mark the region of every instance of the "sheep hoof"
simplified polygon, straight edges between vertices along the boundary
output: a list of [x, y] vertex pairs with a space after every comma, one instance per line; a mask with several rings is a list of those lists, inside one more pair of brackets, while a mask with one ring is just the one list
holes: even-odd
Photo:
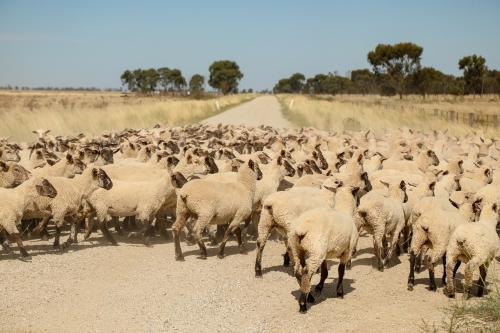
[[224, 254], [219, 254], [216, 256], [220, 259], [223, 259], [224, 258]]
[[47, 234], [44, 234], [41, 236], [41, 240], [44, 241], [48, 241], [49, 240], [49, 236], [48, 238]]
[[149, 247], [153, 244], [151, 244], [151, 239], [150, 237], [146, 237], [144, 241], [144, 244], [148, 247]]
[[135, 232], [131, 232], [128, 234], [128, 238], [135, 238], [137, 235], [137, 233]]
[[414, 283], [410, 282], [408, 282], [407, 286], [409, 291], [413, 291], [414, 287]]
[[337, 297], [341, 299], [345, 298], [344, 297], [343, 293], [337, 293]]
[[31, 258], [31, 257], [27, 251], [23, 248], [22, 247], [19, 249], [22, 256], [23, 260], [30, 260]]
[[256, 278], [258, 278], [262, 279], [263, 277], [261, 272], [256, 272], [255, 275]]
[[11, 251], [9, 240], [8, 242], [7, 240], [3, 242], [2, 245], [3, 249], [8, 253], [12, 252]]
[[315, 303], [315, 299], [313, 295], [310, 293], [309, 293], [307, 297], [307, 302], [311, 303]]
[[120, 236], [124, 236], [124, 234], [122, 230], [120, 229], [121, 230], [117, 230], [117, 234]]
[[437, 287], [435, 286], [429, 286], [429, 290], [432, 291], [436, 292], [437, 291]]
[[302, 314], [306, 314], [307, 312], [307, 305], [305, 304], [300, 304], [300, 307], [299, 312]]
[[383, 266], [379, 266], [378, 269], [378, 271], [383, 272], [384, 271], [384, 267]]
[[248, 254], [247, 250], [243, 247], [242, 246], [239, 250], [239, 253], [243, 255], [247, 255]]
[[321, 295], [323, 287], [322, 285], [317, 285], [315, 288], [315, 292], [317, 296]]
[[201, 255], [197, 258], [203, 260], [207, 260], [207, 255], [205, 254], [199, 254]]
[[468, 292], [464, 292], [463, 294], [463, 298], [464, 300], [468, 300], [470, 298], [470, 294]]
[[176, 256], [176, 261], [183, 262], [186, 260], [184, 259], [183, 255]]

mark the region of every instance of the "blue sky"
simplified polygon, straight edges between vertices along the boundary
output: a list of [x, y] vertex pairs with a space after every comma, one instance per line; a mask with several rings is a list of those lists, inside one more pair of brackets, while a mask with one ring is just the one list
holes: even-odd
[[391, 44], [410, 41], [424, 47], [422, 65], [434, 67], [446, 73], [460, 75], [457, 64], [460, 57], [476, 53], [485, 57], [489, 68], [500, 69], [500, 0], [485, 1], [402, 1], [231, 1], [45, 1], [0, 0], [0, 86], [30, 86], [119, 87], [121, 74], [127, 69], [168, 67], [181, 69], [186, 79], [197, 73], [208, 77], [208, 67], [215, 60], [235, 60], [244, 74], [239, 88], [271, 89], [279, 79], [301, 71], [307, 78], [316, 74], [338, 71], [342, 76], [349, 70], [369, 67], [365, 56], [380, 43]]

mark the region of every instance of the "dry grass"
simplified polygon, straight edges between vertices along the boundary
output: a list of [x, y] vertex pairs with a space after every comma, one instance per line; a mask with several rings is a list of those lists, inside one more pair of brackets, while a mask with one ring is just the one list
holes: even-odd
[[[388, 128], [396, 128], [406, 126], [414, 129], [427, 130], [441, 130], [448, 129], [451, 135], [460, 136], [479, 128], [484, 129], [488, 137], [500, 136], [500, 128], [493, 128], [493, 116], [480, 115], [476, 114], [474, 127], [468, 126], [468, 114], [460, 114], [460, 119], [453, 122], [449, 120], [450, 115], [447, 111], [453, 110], [457, 112], [473, 112], [477, 109], [485, 110], [489, 115], [500, 114], [500, 102], [496, 98], [494, 102], [488, 102], [486, 98], [473, 100], [469, 98], [463, 99], [460, 105], [458, 98], [456, 104], [450, 104], [444, 100], [440, 102], [428, 99], [424, 102], [420, 99], [397, 100], [377, 97], [347, 96], [328, 97], [299, 95], [278, 95], [282, 108], [283, 113], [288, 120], [299, 126], [312, 126], [319, 129], [334, 132], [341, 132], [345, 130], [364, 130], [383, 131]], [[439, 109], [438, 116], [434, 116], [434, 109]], [[290, 111], [289, 105], [292, 99], [295, 100]], [[404, 106], [404, 111], [401, 111], [401, 106]]]
[[[35, 138], [31, 131], [40, 128], [51, 129], [53, 134], [69, 135], [84, 132], [99, 133], [106, 129], [121, 130], [125, 128], [138, 128], [151, 127], [158, 123], [173, 125], [181, 125], [192, 124], [221, 112], [229, 108], [253, 99], [256, 95], [233, 95], [204, 100], [194, 100], [178, 97], [124, 97], [122, 93], [108, 92], [72, 92], [0, 91], [0, 98], [0, 136], [12, 135], [12, 141], [31, 141]], [[220, 110], [215, 107], [215, 100], [219, 102]]]

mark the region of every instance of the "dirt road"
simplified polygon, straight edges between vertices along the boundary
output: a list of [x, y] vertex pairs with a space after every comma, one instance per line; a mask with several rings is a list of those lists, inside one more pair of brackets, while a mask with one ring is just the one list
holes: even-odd
[[[335, 297], [337, 278], [337, 262], [333, 261], [323, 292], [305, 315], [298, 313], [299, 288], [290, 268], [282, 267], [284, 245], [273, 241], [268, 242], [263, 257], [263, 279], [254, 278], [255, 242], [247, 242], [248, 255], [238, 255], [236, 240], [230, 240], [226, 248], [226, 256], [223, 260], [216, 258], [216, 247], [208, 246], [208, 260], [197, 259], [199, 246], [182, 244], [186, 262], [175, 262], [173, 244], [155, 237], [153, 247], [148, 248], [125, 237], [116, 236], [120, 246], [108, 246], [100, 234], [94, 234], [91, 240], [74, 245], [68, 252], [61, 254], [54, 252], [50, 241], [35, 240], [26, 242], [33, 257], [31, 262], [22, 262], [16, 247], [14, 254], [0, 253], [2, 301], [0, 305], [0, 332], [299, 332], [417, 332], [422, 319], [439, 322], [442, 315], [439, 309], [450, 302], [442, 293], [440, 282], [438, 292], [427, 291], [427, 272], [418, 274], [414, 292], [406, 291], [408, 260], [406, 255], [392, 260], [392, 267], [381, 273], [372, 267], [374, 263], [372, 237], [365, 235], [361, 237], [351, 270], [346, 271], [344, 282], [345, 298], [341, 299]], [[319, 275], [314, 275], [313, 286], [319, 281]], [[437, 266], [436, 277], [441, 275], [441, 266]], [[69, 235], [65, 231], [62, 240]]]
[[225, 124], [232, 124], [236, 125], [243, 124], [247, 126], [253, 126], [268, 125], [279, 128], [292, 126], [286, 119], [284, 119], [280, 110], [280, 105], [276, 97], [268, 95], [256, 98], [250, 102], [244, 104], [207, 119], [202, 122], [210, 124], [216, 124], [220, 123]]

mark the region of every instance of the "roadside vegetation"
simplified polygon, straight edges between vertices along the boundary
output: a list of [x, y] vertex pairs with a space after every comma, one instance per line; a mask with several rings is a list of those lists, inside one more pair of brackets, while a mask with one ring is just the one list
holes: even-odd
[[[157, 123], [173, 126], [192, 124], [222, 112], [230, 108], [251, 100], [257, 96], [252, 94], [244, 94], [221, 96], [199, 93], [198, 99], [183, 97], [127, 97], [121, 93], [113, 92], [42, 92], [30, 91], [0, 91], [0, 136], [12, 136], [12, 141], [33, 141], [34, 137], [32, 130], [39, 128], [50, 129], [55, 133], [64, 134], [71, 134], [84, 132], [100, 134], [105, 129], [121, 130], [125, 128], [139, 128], [152, 127]], [[219, 109], [215, 106], [217, 101]]]

